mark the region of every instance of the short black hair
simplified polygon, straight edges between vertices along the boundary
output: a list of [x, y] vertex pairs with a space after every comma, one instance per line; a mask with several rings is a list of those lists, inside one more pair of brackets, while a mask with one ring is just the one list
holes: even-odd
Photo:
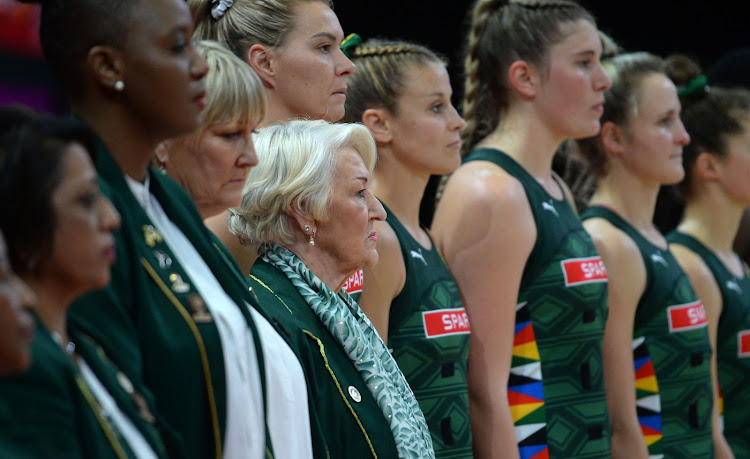
[[42, 10], [39, 33], [41, 45], [47, 60], [61, 81], [70, 97], [75, 98], [83, 95], [83, 88], [85, 63], [89, 50], [93, 47], [99, 45], [119, 47], [128, 39], [128, 26], [133, 10], [141, 0], [20, 0], [26, 3], [41, 3]]
[[63, 153], [71, 143], [79, 143], [93, 157], [96, 146], [96, 137], [86, 125], [76, 120], [40, 114], [22, 114], [15, 108], [0, 107], [0, 119], [3, 123], [0, 127], [0, 227], [5, 235], [11, 267], [20, 275], [27, 274], [31, 268], [31, 261], [47, 255], [51, 252], [56, 224], [52, 203], [52, 194], [61, 181]]

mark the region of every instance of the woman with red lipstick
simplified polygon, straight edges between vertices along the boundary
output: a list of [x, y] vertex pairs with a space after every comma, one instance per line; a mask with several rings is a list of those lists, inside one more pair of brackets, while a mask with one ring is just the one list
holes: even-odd
[[97, 343], [67, 323], [67, 312], [73, 300], [88, 291], [105, 287], [110, 282], [110, 268], [115, 259], [115, 242], [112, 232], [120, 226], [120, 217], [108, 199], [101, 194], [91, 156], [96, 146], [93, 134], [79, 122], [41, 117], [6, 134], [0, 170], [0, 227], [7, 236], [11, 266], [33, 290], [38, 300], [35, 311], [37, 329], [32, 348], [33, 364], [28, 372], [0, 381], [0, 405], [5, 405], [10, 416], [0, 416], [0, 446], [24, 457], [125, 457], [152, 458], [167, 457], [146, 392], [120, 372], [101, 351]]
[[430, 176], [450, 173], [460, 165], [460, 131], [465, 124], [451, 103], [452, 91], [445, 61], [423, 46], [401, 41], [369, 40], [349, 52], [359, 71], [350, 77], [345, 119], [351, 122], [361, 122], [371, 131], [378, 148], [378, 160], [370, 188], [382, 203], [387, 213], [385, 222], [376, 221], [378, 263], [364, 270], [365, 281], [359, 303], [388, 346], [412, 388], [426, 417], [437, 457], [472, 457], [471, 429], [467, 422], [469, 407], [466, 377], [469, 346], [469, 326], [456, 284], [427, 229], [419, 225], [419, 207]]
[[[215, 40], [224, 45], [253, 69], [262, 80], [268, 99], [268, 110], [259, 127], [276, 124], [293, 118], [322, 119], [332, 122], [338, 121], [344, 116], [347, 82], [347, 78], [356, 69], [340, 48], [344, 35], [330, 0], [188, 0], [190, 7], [196, 20], [195, 38]], [[228, 210], [207, 222], [208, 226], [228, 248], [246, 275], [257, 256], [255, 246], [248, 240], [248, 246], [241, 245], [236, 237], [227, 230]]]
[[256, 300], [235, 265], [204, 224], [190, 196], [172, 179], [150, 167], [158, 143], [197, 130], [205, 100], [204, 77], [208, 70], [205, 60], [196, 53], [191, 41], [194, 21], [184, 0], [43, 0], [39, 35], [45, 55], [65, 87], [73, 114], [90, 126], [99, 137], [95, 162], [103, 190], [122, 217], [122, 227], [114, 234], [118, 255], [109, 286], [78, 299], [70, 309], [70, 323], [93, 338], [134, 385], [146, 385], [154, 395], [158, 409], [154, 416], [166, 423], [164, 431], [176, 434], [176, 444], [167, 444], [172, 455], [183, 458], [261, 457], [274, 451], [266, 429], [265, 366], [263, 355], [263, 341], [250, 311]]
[[682, 149], [691, 140], [680, 119], [681, 106], [675, 86], [667, 76], [665, 60], [647, 53], [626, 53], [605, 61], [605, 68], [613, 83], [607, 93], [600, 135], [577, 141], [591, 172], [597, 177], [597, 188], [582, 216], [586, 230], [590, 233], [605, 264], [610, 280], [609, 313], [604, 336], [604, 374], [609, 412], [612, 425], [612, 456], [616, 458], [647, 458], [651, 456], [704, 458], [713, 457], [712, 426], [712, 384], [710, 372], [711, 350], [708, 337], [706, 313], [690, 282], [669, 249], [666, 240], [652, 222], [659, 186], [678, 182], [683, 178]]
[[466, 79], [463, 113], [467, 125], [463, 131], [464, 163], [450, 176], [436, 209], [431, 232], [455, 278], [471, 325], [468, 382], [474, 453], [477, 458], [516, 457], [607, 457], [610, 449], [607, 409], [602, 374], [602, 340], [606, 316], [607, 278], [600, 258], [574, 211], [569, 190], [552, 171], [553, 154], [566, 139], [591, 136], [598, 132], [604, 92], [611, 84], [600, 64], [602, 45], [593, 17], [576, 2], [561, 0], [478, 0], [473, 7], [465, 61]]
[[[162, 142], [155, 153], [163, 170], [180, 184], [191, 196], [203, 220], [209, 222], [226, 209], [240, 204], [247, 174], [258, 162], [252, 138], [255, 128], [263, 118], [266, 110], [265, 92], [257, 75], [241, 60], [217, 42], [205, 40], [195, 43], [197, 51], [208, 62], [209, 72], [206, 78], [206, 95], [201, 125], [198, 130], [186, 136]], [[294, 354], [272, 327], [257, 311], [251, 310], [263, 343], [264, 360], [273, 365], [266, 365], [266, 402], [270, 409], [267, 414], [266, 424], [274, 446], [274, 453], [279, 457], [311, 457], [312, 447], [307, 402], [308, 398], [303, 371]]]
[[250, 171], [241, 204], [230, 219], [230, 229], [241, 237], [260, 242], [259, 256], [250, 273], [249, 284], [258, 293], [262, 310], [285, 330], [305, 370], [311, 396], [311, 422], [320, 427], [320, 433], [313, 436], [316, 457], [434, 457], [430, 435], [423, 415], [409, 385], [372, 324], [352, 298], [342, 287], [351, 274], [378, 262], [376, 222], [385, 219], [383, 207], [369, 190], [377, 152], [370, 132], [363, 125], [296, 120], [262, 129], [255, 139], [260, 164]]

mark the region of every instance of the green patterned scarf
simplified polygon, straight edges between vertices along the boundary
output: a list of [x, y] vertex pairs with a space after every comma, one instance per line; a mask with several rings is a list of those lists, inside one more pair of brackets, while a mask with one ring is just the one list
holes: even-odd
[[429, 431], [423, 414], [405, 378], [372, 324], [349, 294], [343, 289], [336, 294], [308, 269], [306, 265], [290, 251], [276, 244], [266, 243], [259, 248], [260, 258], [282, 271], [296, 288], [333, 337], [337, 338], [341, 347], [359, 372], [390, 425], [399, 456], [403, 458], [435, 458]]

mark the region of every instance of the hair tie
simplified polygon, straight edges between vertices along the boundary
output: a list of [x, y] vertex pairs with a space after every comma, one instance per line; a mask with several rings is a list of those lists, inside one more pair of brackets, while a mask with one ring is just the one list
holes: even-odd
[[212, 0], [211, 4], [219, 3], [217, 5], [212, 7], [211, 12], [212, 17], [217, 20], [220, 19], [233, 4], [235, 0]]
[[683, 98], [705, 93], [710, 91], [710, 88], [707, 83], [707, 77], [704, 75], [699, 75], [691, 80], [686, 86], [678, 88], [678, 97]]
[[347, 36], [341, 43], [341, 48], [343, 52], [347, 57], [347, 58], [351, 58], [356, 50], [362, 43], [362, 39], [357, 33], [352, 33]]

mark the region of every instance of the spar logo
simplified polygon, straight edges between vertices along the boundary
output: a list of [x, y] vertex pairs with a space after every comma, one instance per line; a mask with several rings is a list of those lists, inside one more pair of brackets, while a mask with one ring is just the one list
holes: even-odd
[[436, 338], [449, 335], [470, 334], [470, 328], [467, 314], [464, 308], [458, 308], [456, 309], [444, 309], [433, 311], [423, 312], [423, 320], [426, 338]]
[[349, 294], [359, 293], [362, 292], [363, 280], [363, 271], [364, 270], [360, 269], [351, 276], [345, 283], [343, 287]]
[[561, 261], [562, 270], [564, 275], [566, 287], [591, 283], [604, 282], [608, 282], [607, 273], [603, 261], [598, 255], [594, 257], [570, 259]]
[[696, 302], [680, 305], [671, 306], [667, 308], [667, 312], [670, 332], [681, 332], [701, 328], [707, 326], [707, 319], [705, 309], [700, 301], [694, 301]]
[[739, 332], [738, 333], [738, 357], [750, 357], [750, 330], [744, 330]]

